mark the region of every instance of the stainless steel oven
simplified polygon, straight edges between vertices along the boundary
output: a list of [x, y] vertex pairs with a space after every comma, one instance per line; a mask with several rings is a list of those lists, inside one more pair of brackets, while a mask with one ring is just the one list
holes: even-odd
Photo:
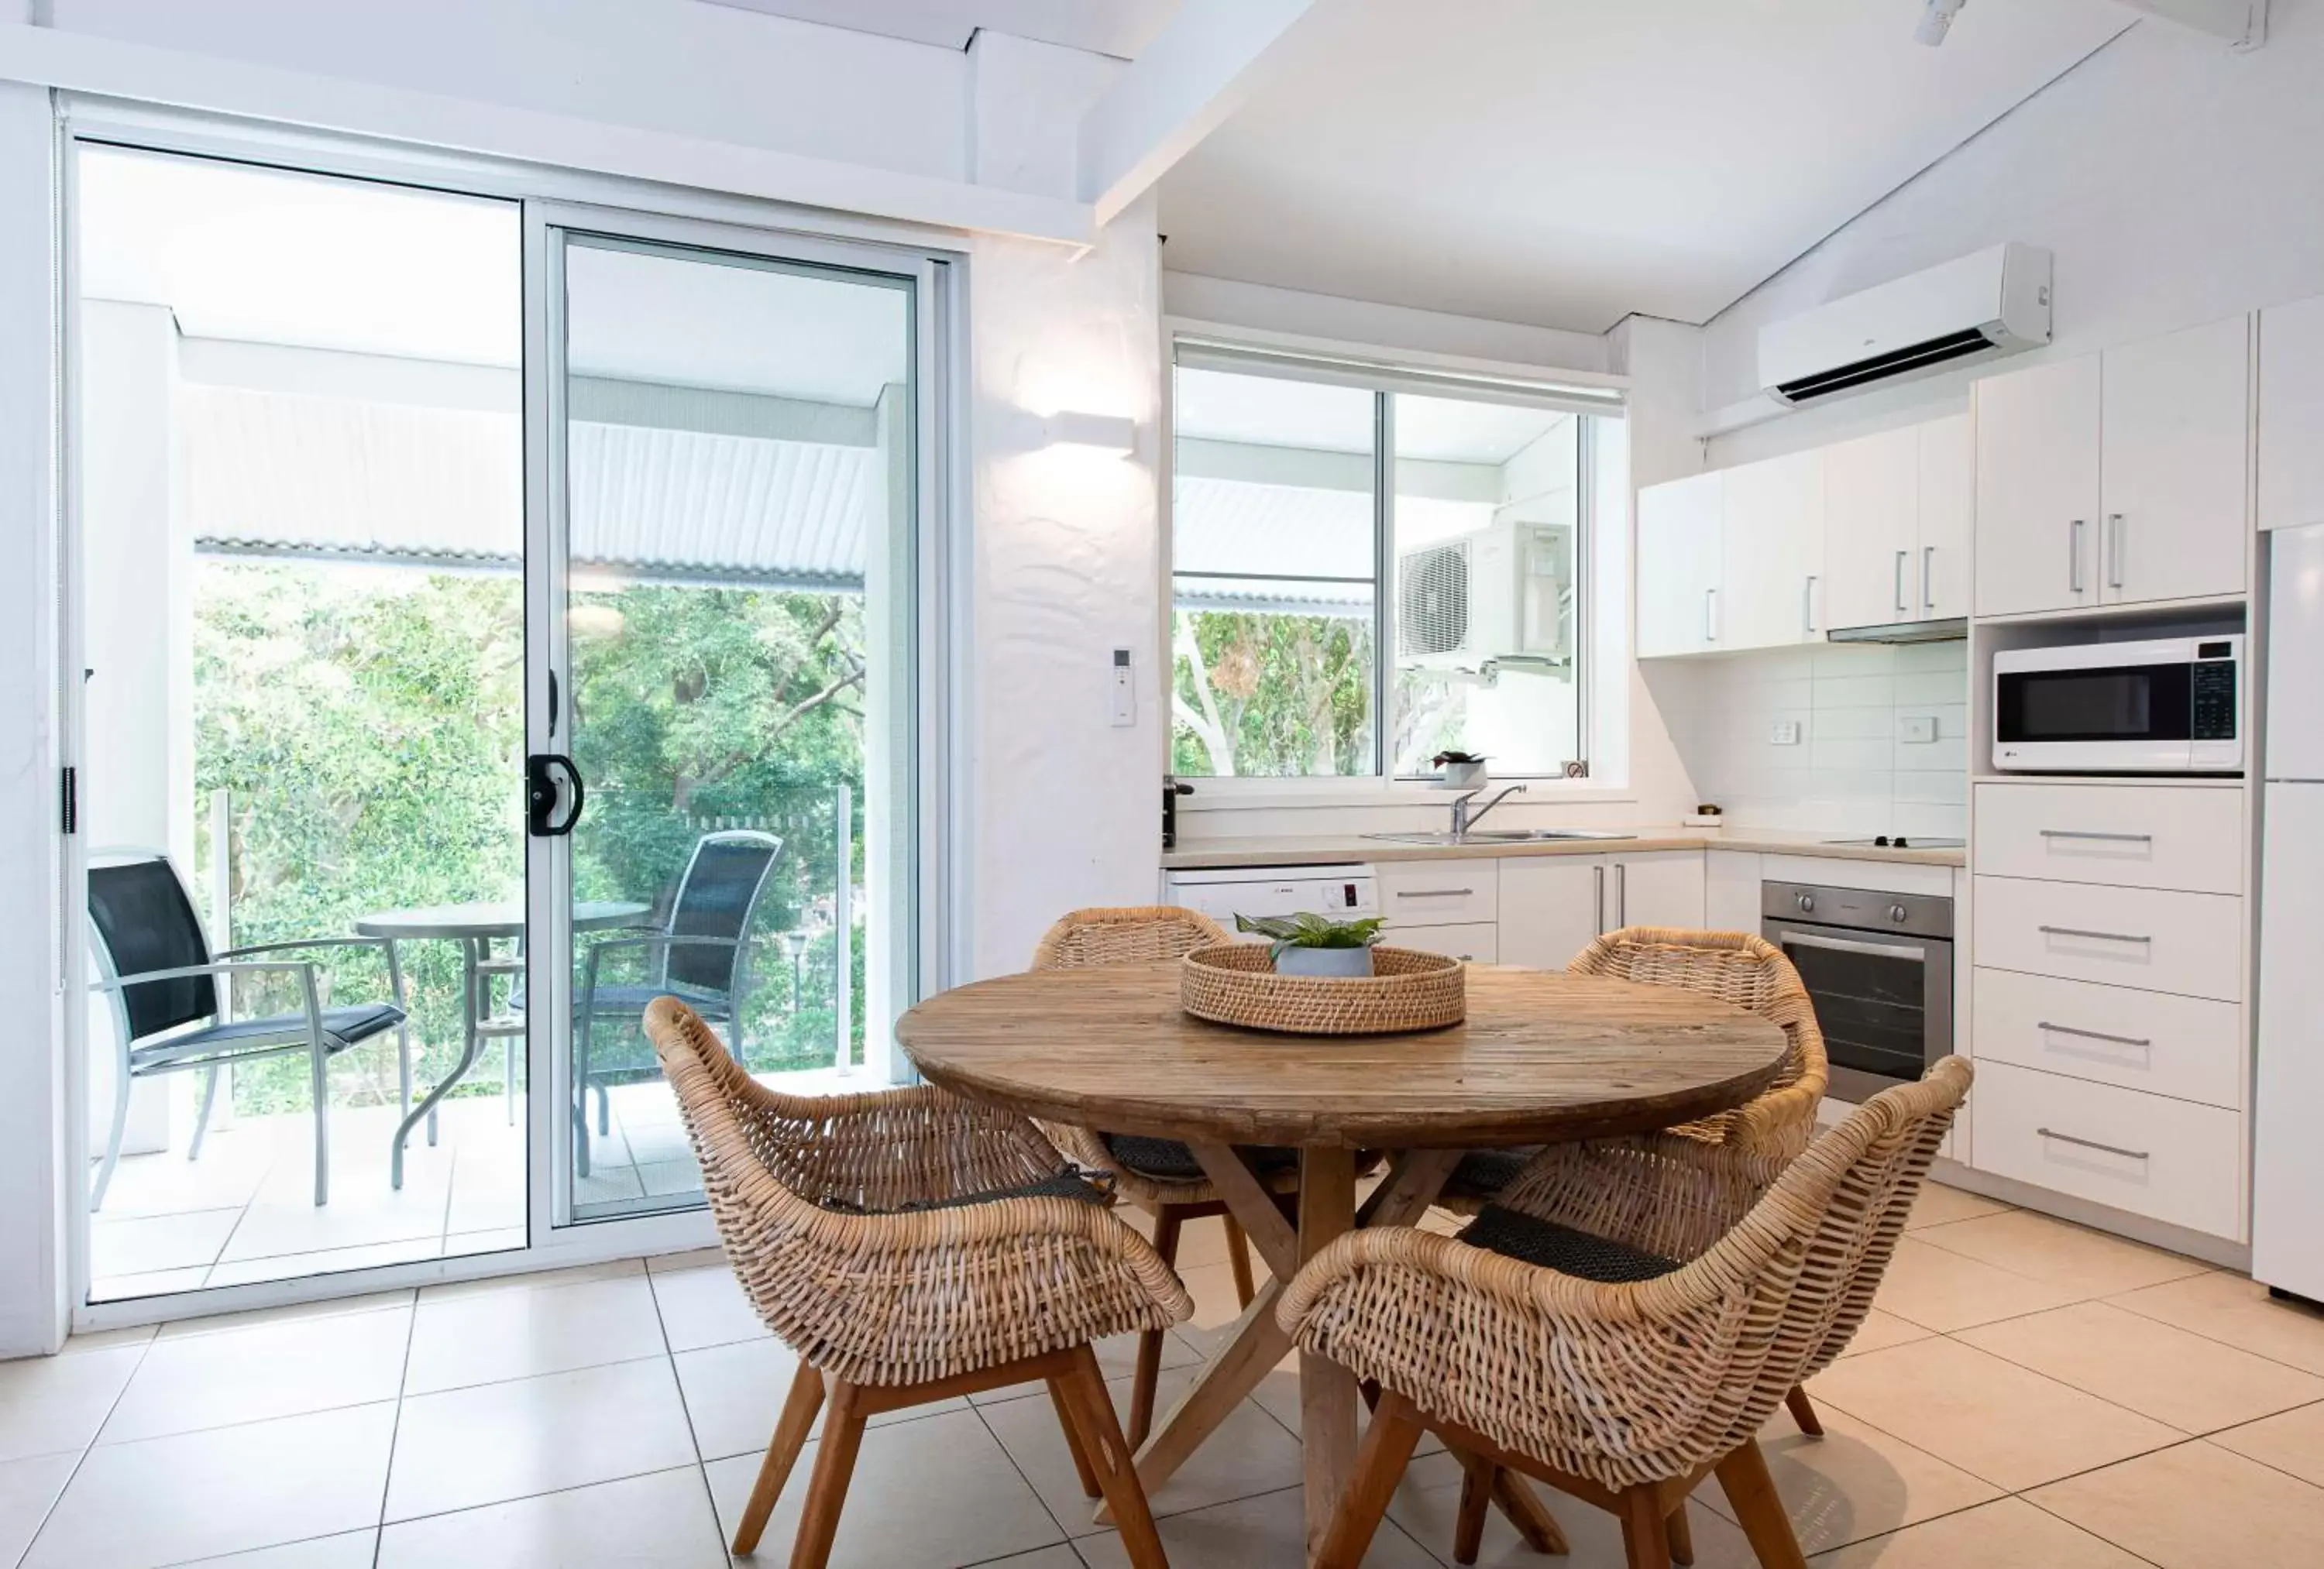
[[1953, 913], [1951, 898], [1772, 882], [1763, 883], [1763, 936], [1790, 957], [1811, 994], [1829, 1055], [1832, 1098], [1857, 1104], [1883, 1089], [1918, 1079], [1928, 1066], [1951, 1051], [1953, 1034]]

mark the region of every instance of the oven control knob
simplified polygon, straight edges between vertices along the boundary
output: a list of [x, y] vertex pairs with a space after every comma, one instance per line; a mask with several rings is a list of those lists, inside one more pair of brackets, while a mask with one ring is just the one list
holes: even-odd
[[1907, 920], [1908, 913], [1905, 907], [1899, 904], [1890, 905], [1888, 915], [1892, 922], [1901, 923]]
[[1812, 913], [1815, 907], [1815, 901], [1812, 895], [1803, 893], [1795, 896], [1796, 906], [1803, 913]]

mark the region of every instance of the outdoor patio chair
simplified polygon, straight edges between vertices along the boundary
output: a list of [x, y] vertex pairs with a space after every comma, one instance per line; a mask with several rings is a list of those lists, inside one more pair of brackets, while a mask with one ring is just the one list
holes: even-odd
[[[750, 981], [748, 940], [755, 912], [782, 847], [781, 838], [760, 830], [736, 830], [708, 833], [698, 838], [679, 880], [665, 925], [624, 929], [586, 937], [581, 986], [576, 1001], [575, 1105], [576, 1160], [578, 1175], [589, 1175], [591, 1158], [587, 1117], [587, 1095], [597, 1092], [597, 1134], [610, 1134], [610, 1085], [659, 1078], [662, 1071], [650, 1051], [603, 1061], [597, 1056], [597, 1028], [602, 1023], [627, 1024], [639, 1031], [647, 1007], [658, 997], [674, 995], [706, 1023], [724, 1024], [734, 1037]], [[603, 974], [609, 956], [641, 955], [644, 974], [638, 980], [608, 981]]]
[[[361, 1042], [408, 1026], [401, 971], [386, 940], [357, 937], [304, 939], [246, 945], [212, 954], [202, 922], [173, 864], [159, 850], [99, 851], [88, 874], [92, 949], [102, 977], [91, 989], [110, 996], [116, 1028], [114, 1097], [106, 1149], [89, 1201], [92, 1212], [100, 1209], [119, 1159], [133, 1083], [160, 1074], [202, 1069], [207, 1075], [188, 1158], [198, 1159], [215, 1097], [219, 1069], [235, 1061], [304, 1052], [309, 1060], [315, 1126], [314, 1204], [326, 1205], [328, 1191], [327, 1068], [330, 1058]], [[250, 956], [353, 947], [377, 948], [385, 959], [392, 1001], [326, 1006], [320, 964], [311, 959], [254, 959]], [[295, 976], [304, 1005], [299, 1012], [241, 1019], [231, 1017], [231, 980], [245, 973]]]

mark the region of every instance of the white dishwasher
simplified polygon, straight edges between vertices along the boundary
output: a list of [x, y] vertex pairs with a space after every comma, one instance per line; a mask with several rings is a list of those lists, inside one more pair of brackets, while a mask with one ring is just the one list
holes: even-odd
[[1165, 902], [1197, 911], [1232, 931], [1237, 913], [1257, 917], [1310, 912], [1343, 921], [1379, 915], [1380, 907], [1375, 870], [1369, 864], [1173, 869], [1164, 874]]

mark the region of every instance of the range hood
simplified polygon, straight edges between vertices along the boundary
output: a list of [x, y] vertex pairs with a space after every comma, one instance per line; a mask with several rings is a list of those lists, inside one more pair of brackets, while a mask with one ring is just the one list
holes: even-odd
[[1966, 617], [1829, 630], [1826, 637], [1831, 643], [1874, 643], [1907, 644], [1965, 639], [1969, 634]]

